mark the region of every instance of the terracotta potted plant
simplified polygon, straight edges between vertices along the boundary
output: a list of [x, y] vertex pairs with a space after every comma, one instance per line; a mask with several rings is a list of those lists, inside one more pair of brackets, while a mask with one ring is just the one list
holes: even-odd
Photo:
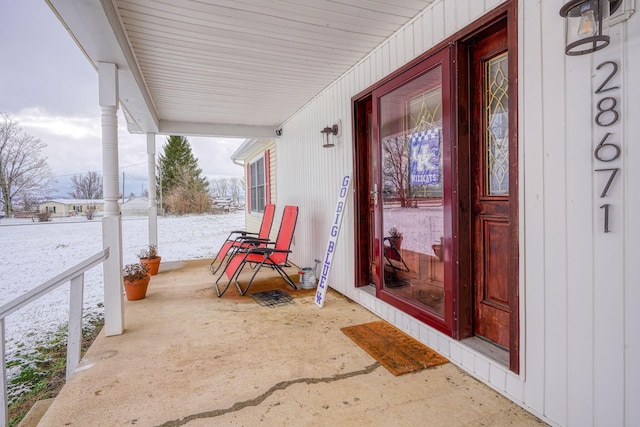
[[401, 247], [402, 242], [403, 238], [403, 234], [397, 230], [398, 229], [394, 226], [388, 230], [389, 236], [389, 240], [398, 251]]
[[158, 274], [159, 267], [161, 258], [157, 253], [157, 247], [154, 245], [149, 245], [140, 251], [137, 255], [141, 263], [147, 265], [150, 275], [154, 275]]
[[149, 282], [151, 278], [147, 266], [141, 263], [135, 264], [127, 264], [123, 270], [124, 286], [127, 300], [132, 301], [139, 300], [145, 298]]

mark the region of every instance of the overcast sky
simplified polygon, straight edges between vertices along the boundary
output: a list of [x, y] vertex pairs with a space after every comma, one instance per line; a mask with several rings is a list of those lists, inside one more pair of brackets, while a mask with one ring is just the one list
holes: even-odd
[[[46, 156], [58, 183], [56, 195], [65, 196], [69, 188], [71, 175], [97, 171], [102, 173], [102, 156], [100, 114], [98, 99], [97, 74], [53, 13], [43, 0], [0, 0], [0, 51], [2, 55], [0, 62], [0, 111], [11, 114], [24, 131], [41, 140], [47, 145]], [[126, 194], [133, 192], [138, 195], [142, 188], [147, 188], [147, 172], [146, 135], [132, 135], [127, 132], [125, 120], [120, 110], [118, 119], [119, 131], [119, 157], [120, 173], [125, 172]], [[232, 162], [229, 158], [243, 140], [188, 137], [194, 154], [207, 179], [222, 176], [242, 176], [243, 169]], [[166, 136], [156, 135], [156, 152], [161, 152]]]

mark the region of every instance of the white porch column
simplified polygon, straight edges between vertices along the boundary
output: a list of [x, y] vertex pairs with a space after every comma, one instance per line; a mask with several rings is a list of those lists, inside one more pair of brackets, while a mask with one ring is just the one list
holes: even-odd
[[104, 279], [105, 335], [109, 336], [122, 334], [124, 330], [124, 311], [122, 270], [123, 266], [122, 245], [122, 228], [120, 208], [118, 203], [119, 193], [118, 135], [117, 130], [118, 88], [118, 71], [115, 64], [98, 62], [99, 90], [99, 103], [101, 107], [103, 174], [104, 217], [102, 221], [103, 247], [110, 247], [110, 257], [103, 263]]
[[149, 240], [149, 244], [157, 246], [158, 242], [157, 211], [156, 190], [156, 180], [155, 155], [156, 151], [155, 140], [155, 133], [147, 133], [148, 174], [148, 185], [149, 199], [148, 218]]

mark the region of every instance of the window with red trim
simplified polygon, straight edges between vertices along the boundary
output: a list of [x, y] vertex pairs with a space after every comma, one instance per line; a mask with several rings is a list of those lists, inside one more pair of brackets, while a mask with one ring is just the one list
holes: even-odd
[[270, 203], [269, 178], [269, 153], [267, 150], [263, 156], [250, 163], [247, 168], [249, 193], [249, 211], [263, 213], [266, 203]]

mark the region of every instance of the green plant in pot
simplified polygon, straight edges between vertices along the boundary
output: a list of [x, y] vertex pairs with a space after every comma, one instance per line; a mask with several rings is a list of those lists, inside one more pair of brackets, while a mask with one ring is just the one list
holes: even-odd
[[145, 298], [149, 282], [151, 277], [147, 266], [141, 263], [137, 263], [133, 264], [127, 264], [123, 269], [124, 286], [127, 299], [131, 301], [139, 300]]
[[157, 247], [154, 245], [149, 245], [140, 251], [137, 255], [141, 263], [146, 265], [148, 267], [150, 275], [154, 275], [158, 274], [161, 258], [157, 253]]

